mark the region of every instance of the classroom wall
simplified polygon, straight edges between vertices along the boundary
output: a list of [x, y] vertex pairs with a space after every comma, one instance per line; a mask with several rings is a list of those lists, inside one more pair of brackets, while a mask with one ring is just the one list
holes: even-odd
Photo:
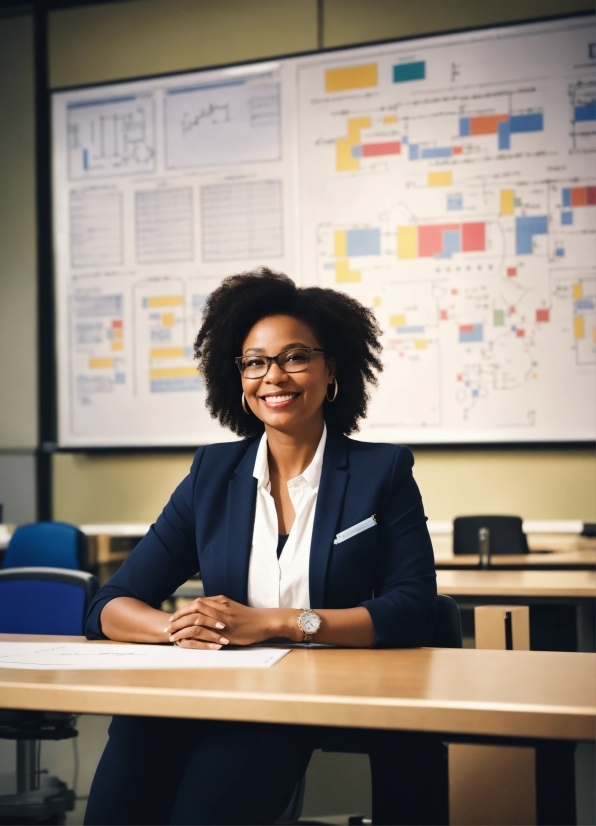
[[[53, 12], [50, 17], [50, 76], [53, 87], [109, 80], [245, 60], [313, 49], [317, 47], [317, 8], [315, 0], [136, 0]], [[431, 519], [448, 519], [465, 512], [521, 513], [525, 518], [596, 519], [596, 468], [591, 451], [465, 450], [428, 451], [416, 450], [416, 475]], [[156, 517], [177, 482], [187, 473], [192, 454], [117, 455], [61, 454], [54, 456], [54, 516], [75, 522], [150, 521]], [[504, 0], [491, 4], [468, 0], [418, 0], [414, 3], [385, 0], [324, 0], [323, 39], [325, 47], [593, 9], [591, 0]]]
[[34, 80], [32, 22], [30, 16], [0, 19], [0, 351], [0, 502], [4, 507], [4, 520], [8, 522], [25, 522], [35, 519], [35, 463], [34, 452], [37, 442], [37, 353], [34, 152]]

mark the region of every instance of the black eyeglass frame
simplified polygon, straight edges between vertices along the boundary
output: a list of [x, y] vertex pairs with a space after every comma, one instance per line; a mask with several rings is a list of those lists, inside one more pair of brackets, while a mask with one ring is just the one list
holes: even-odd
[[[275, 356], [268, 356], [257, 353], [253, 354], [254, 356], [265, 359], [267, 363], [266, 369], [262, 376], [250, 377], [244, 375], [242, 364], [243, 359], [249, 358], [250, 355], [239, 356], [234, 359], [242, 377], [251, 380], [256, 380], [265, 377], [269, 371], [272, 363], [275, 362], [282, 371], [290, 375], [294, 373], [303, 372], [308, 369], [311, 361], [312, 353], [316, 352], [325, 353], [324, 349], [312, 347], [292, 347], [281, 352]], [[298, 350], [308, 352], [308, 360], [304, 367], [299, 370], [287, 371], [278, 361], [279, 357], [286, 354]]]

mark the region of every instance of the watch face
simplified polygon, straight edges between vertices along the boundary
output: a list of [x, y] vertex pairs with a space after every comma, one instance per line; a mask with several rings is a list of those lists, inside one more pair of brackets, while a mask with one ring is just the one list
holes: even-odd
[[307, 611], [301, 615], [301, 626], [304, 632], [308, 634], [313, 634], [317, 632], [321, 623], [320, 617], [313, 611]]

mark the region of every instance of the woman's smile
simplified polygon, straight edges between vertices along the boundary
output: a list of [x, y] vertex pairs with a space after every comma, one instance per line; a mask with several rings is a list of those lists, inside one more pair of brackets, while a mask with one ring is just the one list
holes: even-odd
[[293, 404], [300, 394], [298, 393], [291, 393], [287, 392], [272, 392], [258, 397], [267, 407], [278, 409], [287, 407]]

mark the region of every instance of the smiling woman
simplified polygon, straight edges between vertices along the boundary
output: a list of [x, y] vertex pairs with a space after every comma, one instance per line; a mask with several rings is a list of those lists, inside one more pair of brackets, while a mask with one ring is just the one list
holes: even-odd
[[[406, 447], [348, 440], [367, 410], [368, 389], [381, 369], [378, 325], [372, 311], [345, 294], [321, 288], [298, 288], [289, 277], [263, 269], [226, 278], [208, 299], [194, 349], [206, 387], [208, 410], [243, 441], [200, 447], [189, 472], [150, 531], [92, 603], [87, 622], [88, 637], [221, 650], [229, 645], [249, 645], [275, 639], [353, 647], [392, 647], [428, 645], [436, 619], [436, 587], [433, 556], [420, 495], [412, 474], [413, 456]], [[86, 823], [270, 823], [282, 813], [320, 735], [310, 728], [195, 722], [185, 736], [178, 722], [116, 718], [92, 787]], [[199, 569], [206, 595], [169, 616], [160, 611], [160, 603]], [[175, 740], [179, 761], [159, 759]], [[436, 756], [431, 750], [419, 762], [429, 766]], [[236, 794], [230, 795], [226, 777], [234, 776]]]

